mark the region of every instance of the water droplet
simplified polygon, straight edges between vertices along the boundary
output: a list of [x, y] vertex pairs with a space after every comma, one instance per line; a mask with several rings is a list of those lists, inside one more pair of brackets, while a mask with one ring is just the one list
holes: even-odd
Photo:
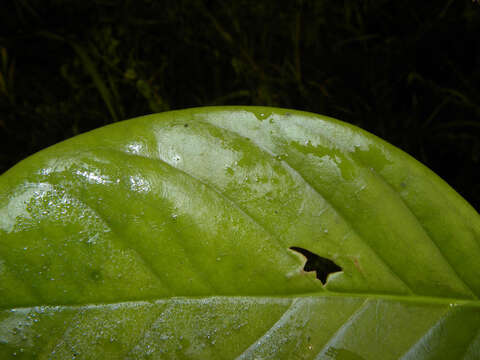
[[285, 160], [288, 156], [288, 154], [284, 153], [286, 154], [280, 154], [276, 156], [275, 157], [276, 160], [281, 161]]
[[268, 118], [271, 114], [272, 113], [262, 112], [254, 112], [254, 114], [258, 120], [262, 121]]
[[99, 234], [97, 232], [95, 235], [91, 237], [87, 240], [87, 244], [91, 244], [92, 245], [96, 244], [96, 242], [98, 238]]

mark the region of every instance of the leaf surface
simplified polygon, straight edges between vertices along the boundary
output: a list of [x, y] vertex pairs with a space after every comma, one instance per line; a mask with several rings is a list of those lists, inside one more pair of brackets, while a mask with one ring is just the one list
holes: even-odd
[[[19, 163], [0, 177], [0, 358], [157, 359], [183, 358], [194, 359], [477, 359], [480, 355], [480, 220], [477, 212], [436, 175], [406, 154], [365, 131], [330, 118], [298, 111], [255, 107], [216, 107], [184, 110], [148, 116], [110, 125], [71, 139], [44, 150]], [[322, 284], [299, 249], [318, 255], [336, 269]]]

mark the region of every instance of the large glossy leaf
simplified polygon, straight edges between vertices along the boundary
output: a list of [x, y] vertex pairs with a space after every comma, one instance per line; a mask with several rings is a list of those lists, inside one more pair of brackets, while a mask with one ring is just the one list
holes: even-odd
[[[143, 117], [107, 126], [56, 145], [26, 159], [0, 177], [0, 358], [77, 359], [344, 359], [478, 359], [480, 355], [480, 221], [478, 213], [436, 175], [400, 150], [357, 128], [329, 118], [301, 112], [280, 109], [227, 107], [193, 109]], [[305, 250], [319, 256], [335, 270], [322, 270], [313, 265], [313, 256]], [[322, 272], [327, 277], [325, 286], [316, 276]]]

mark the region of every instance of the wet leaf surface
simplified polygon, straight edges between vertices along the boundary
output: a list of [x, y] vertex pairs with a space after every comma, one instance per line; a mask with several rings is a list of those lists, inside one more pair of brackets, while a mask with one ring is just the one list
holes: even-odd
[[480, 283], [478, 260], [480, 256], [480, 220], [477, 212], [435, 174], [401, 151], [366, 132], [336, 120], [304, 112], [258, 107], [220, 107], [192, 109], [147, 116], [104, 127], [58, 144], [24, 160], [0, 177], [0, 358], [30, 358], [223, 359], [477, 359], [480, 355]]

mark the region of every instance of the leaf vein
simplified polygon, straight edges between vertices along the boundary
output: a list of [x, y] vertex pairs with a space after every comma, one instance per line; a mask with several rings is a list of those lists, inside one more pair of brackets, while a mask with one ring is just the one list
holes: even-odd
[[320, 356], [324, 350], [329, 350], [325, 348], [343, 331], [353, 324], [353, 322], [357, 320], [357, 317], [361, 315], [362, 312], [366, 310], [365, 304], [366, 306], [370, 301], [369, 297], [356, 308], [345, 322], [341, 324], [337, 330], [330, 337], [325, 343], [322, 347], [319, 352], [315, 357], [315, 359], [320, 359]]
[[[458, 279], [461, 284], [468, 290], [475, 299], [479, 299], [477, 294], [465, 281], [460, 275], [457, 270], [448, 259], [442, 250], [435, 238], [427, 228], [424, 224], [422, 224], [418, 218], [414, 213], [406, 201], [393, 187], [385, 178], [384, 176], [376, 171], [374, 171], [375, 176], [379, 179], [391, 189], [396, 195], [413, 216], [417, 224], [422, 230], [425, 235], [429, 238], [431, 242], [437, 249], [439, 253], [446, 263], [450, 268]], [[352, 157], [352, 160], [358, 164], [359, 163], [356, 159]], [[361, 162], [363, 168], [366, 168], [365, 163]]]
[[[479, 299], [478, 295], [465, 281], [460, 275], [457, 270], [448, 259], [443, 252], [438, 244], [435, 239], [425, 225], [421, 223], [406, 201], [401, 195], [392, 185], [380, 172], [374, 171], [373, 173], [375, 177], [381, 181], [392, 190], [392, 191], [409, 211], [413, 216], [417, 224], [422, 230], [426, 236], [430, 239], [431, 242], [437, 249], [447, 265], [449, 266], [459, 281], [471, 294], [475, 299]], [[365, 170], [368, 170], [369, 166], [362, 160], [354, 156], [349, 155], [346, 154], [354, 163]], [[316, 134], [328, 143], [335, 145], [338, 144], [333, 144], [331, 140], [326, 137], [325, 135], [320, 132], [316, 132]], [[344, 151], [346, 150], [342, 148]]]
[[249, 212], [241, 206], [236, 201], [229, 197], [211, 184], [206, 182], [187, 172], [172, 165], [160, 158], [147, 157], [143, 155], [133, 154], [118, 150], [114, 150], [127, 156], [138, 157], [146, 159], [152, 161], [157, 161], [167, 166], [171, 169], [180, 173], [188, 177], [194, 181], [204, 186], [213, 192], [219, 197], [224, 200], [228, 203], [232, 205], [254, 224], [264, 231], [269, 235], [279, 244], [282, 249], [286, 246], [282, 242], [278, 236], [277, 236], [270, 230], [263, 225]]
[[[403, 278], [393, 270], [388, 262], [374, 250], [372, 246], [363, 240], [358, 231], [353, 225], [353, 224], [347, 221], [345, 215], [337, 206], [333, 205], [332, 201], [328, 199], [325, 195], [320, 192], [318, 188], [309, 183], [300, 171], [296, 169], [289, 163], [285, 160], [280, 160], [284, 167], [297, 174], [300, 179], [319, 196], [332, 207], [340, 217], [342, 217], [352, 230], [372, 252], [386, 267], [390, 272], [407, 290], [411, 294], [415, 294]], [[261, 150], [266, 153], [271, 157], [273, 157], [272, 152], [257, 142], [250, 139], [252, 144], [253, 144]], [[237, 136], [244, 137], [236, 131], [226, 128], [217, 125], [207, 122], [206, 124], [223, 129], [227, 132], [234, 134]]]
[[101, 212], [98, 208], [93, 206], [84, 199], [76, 199], [81, 202], [99, 216], [113, 233], [117, 235], [112, 237], [120, 242], [124, 246], [128, 249], [132, 250], [136, 254], [139, 261], [144, 264], [145, 268], [151, 273], [156, 280], [171, 292], [171, 288], [160, 276], [160, 275], [154, 268], [144, 255], [135, 248], [129, 245], [127, 241], [121, 240], [125, 237], [121, 233], [115, 230], [110, 221], [105, 214]]
[[247, 353], [250, 349], [250, 351], [254, 351], [255, 349], [255, 345], [260, 345], [262, 340], [263, 339], [267, 339], [269, 334], [277, 327], [277, 325], [281, 323], [286, 317], [290, 315], [292, 311], [296, 309], [294, 306], [301, 300], [297, 299], [293, 299], [288, 307], [273, 324], [270, 328], [267, 329], [263, 335], [259, 337], [250, 345], [238, 356], [237, 356], [236, 360], [247, 359], [248, 357]]

